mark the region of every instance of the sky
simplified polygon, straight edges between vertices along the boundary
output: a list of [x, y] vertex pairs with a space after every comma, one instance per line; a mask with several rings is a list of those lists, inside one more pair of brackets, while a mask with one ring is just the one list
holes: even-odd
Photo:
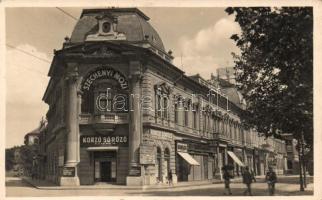
[[[79, 18], [82, 10], [81, 8], [70, 8], [61, 8], [73, 17], [68, 16], [67, 14], [56, 8], [6, 8], [6, 42], [7, 46], [6, 59], [6, 148], [23, 144], [23, 139], [25, 134], [37, 128], [42, 117], [46, 115], [48, 107], [42, 100], [43, 95], [49, 80], [47, 76], [53, 56], [53, 49], [62, 49], [62, 44], [66, 35], [70, 37], [77, 20], [72, 17]], [[232, 52], [238, 53], [238, 49], [230, 38], [232, 34], [240, 32], [240, 28], [234, 21], [234, 16], [228, 16], [224, 11], [225, 8], [155, 8], [138, 8], [150, 17], [150, 22], [160, 35], [166, 50], [173, 50], [174, 60], [174, 64], [189, 75], [199, 73], [203, 78], [209, 79], [211, 72], [215, 74], [218, 67], [233, 66]]]

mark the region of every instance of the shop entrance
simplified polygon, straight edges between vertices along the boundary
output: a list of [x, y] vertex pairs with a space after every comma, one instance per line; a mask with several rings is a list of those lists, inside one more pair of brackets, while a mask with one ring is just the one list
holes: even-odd
[[100, 162], [101, 179], [102, 182], [110, 182], [112, 181], [111, 176], [111, 162], [109, 161], [102, 161], [104, 162]]
[[116, 151], [104, 151], [100, 152], [94, 152], [94, 171], [95, 171], [94, 175], [95, 177], [94, 178], [95, 182], [110, 182], [108, 183], [116, 182], [117, 167], [116, 164], [117, 159], [116, 155]]

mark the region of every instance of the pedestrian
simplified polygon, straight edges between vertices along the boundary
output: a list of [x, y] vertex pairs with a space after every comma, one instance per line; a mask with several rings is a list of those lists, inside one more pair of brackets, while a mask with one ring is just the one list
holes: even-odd
[[255, 183], [256, 181], [256, 177], [254, 172], [251, 168], [250, 172], [252, 176], [252, 179]]
[[173, 181], [172, 170], [169, 170], [168, 175], [168, 180], [169, 186], [172, 185], [173, 187]]
[[251, 188], [251, 184], [253, 179], [253, 177], [249, 170], [248, 166], [246, 166], [245, 169], [244, 169], [242, 174], [243, 182], [246, 186], [246, 189], [243, 194], [246, 195], [248, 192], [249, 196], [252, 196]]
[[265, 180], [267, 181], [268, 185], [268, 191], [269, 195], [274, 195], [275, 191], [275, 184], [277, 181], [277, 177], [275, 172], [274, 172], [272, 167], [270, 165], [269, 170], [266, 174]]
[[225, 188], [225, 190], [224, 194], [227, 195], [227, 191], [229, 195], [232, 195], [230, 187], [230, 180], [232, 177], [227, 168], [227, 166], [225, 166], [222, 168], [223, 172], [223, 176]]

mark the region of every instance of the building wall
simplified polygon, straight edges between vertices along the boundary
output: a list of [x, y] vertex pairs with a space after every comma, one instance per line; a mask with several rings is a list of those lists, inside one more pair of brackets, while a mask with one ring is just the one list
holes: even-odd
[[[219, 144], [241, 149], [248, 148], [250, 152], [256, 148], [261, 150], [264, 143], [273, 148], [267, 151], [277, 150], [277, 154], [286, 154], [281, 150], [284, 144], [274, 139], [263, 140], [255, 130], [247, 130], [241, 125], [239, 116], [242, 111], [230, 102], [222, 95], [217, 93], [209, 100], [205, 91], [198, 90], [193, 81], [186, 78], [180, 78], [179, 74], [167, 75], [163, 65], [153, 64], [148, 61], [139, 70], [144, 71], [140, 83], [140, 92], [145, 100], [140, 103], [144, 108], [141, 116], [143, 129], [140, 141], [141, 145], [152, 142], [155, 153], [157, 148], [161, 149], [161, 176], [158, 181], [166, 182], [168, 168], [164, 158], [165, 149], [170, 150], [170, 160], [169, 165], [175, 176], [178, 171], [178, 155], [175, 150], [175, 142], [183, 140], [198, 140], [207, 143], [215, 141]], [[214, 168], [221, 168], [211, 163], [215, 163], [221, 166], [227, 163], [228, 158], [226, 146], [218, 157], [215, 150], [211, 153], [204, 151], [190, 152], [201, 166], [190, 166], [187, 181], [213, 179]], [[48, 113], [48, 138], [55, 137], [55, 129], [64, 122], [66, 113], [66, 87], [62, 78], [54, 85], [49, 100], [50, 107]], [[62, 146], [67, 141], [63, 133], [48, 143], [48, 178], [56, 182], [61, 174], [62, 166], [59, 166]], [[117, 123], [100, 121], [93, 122], [89, 120], [86, 122], [82, 121], [80, 127], [80, 135], [94, 135], [98, 129], [115, 127], [113, 133], [102, 133], [105, 134], [118, 134], [129, 135], [128, 121], [123, 125], [117, 125]], [[81, 184], [94, 184], [94, 163], [90, 152], [84, 148], [80, 148], [79, 153], [80, 162], [78, 166], [78, 173]], [[119, 148], [117, 155], [118, 159], [117, 183], [125, 184], [128, 173], [128, 165], [129, 153], [127, 148]], [[242, 161], [255, 168], [258, 174], [264, 174], [267, 167], [267, 161], [263, 158], [264, 154], [258, 153], [258, 158], [254, 162], [254, 156], [250, 153], [246, 153], [246, 157], [243, 155], [239, 156]], [[144, 182], [151, 184], [156, 182], [158, 168], [157, 163], [149, 165], [142, 165], [143, 176], [149, 176]], [[107, 64], [101, 60], [93, 60], [98, 64], [81, 64], [79, 68], [79, 84], [91, 70]], [[120, 72], [129, 79], [129, 66], [125, 63], [111, 63], [107, 65]], [[167, 111], [158, 110], [158, 92], [167, 96], [170, 107]], [[175, 104], [182, 110], [175, 110]], [[201, 94], [201, 96], [193, 96], [190, 94]], [[195, 111], [197, 118], [193, 119]], [[280, 163], [277, 170], [282, 168]], [[188, 111], [183, 110], [188, 107]], [[218, 105], [216, 101], [218, 96]]]

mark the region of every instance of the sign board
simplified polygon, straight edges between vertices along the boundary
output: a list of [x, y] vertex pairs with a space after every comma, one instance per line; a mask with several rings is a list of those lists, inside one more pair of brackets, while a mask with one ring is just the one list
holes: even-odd
[[84, 135], [80, 136], [80, 146], [82, 147], [109, 146], [122, 146], [127, 147], [128, 145], [128, 136], [118, 135], [109, 136], [93, 135]]
[[189, 143], [188, 149], [192, 151], [197, 151], [208, 152], [212, 153], [216, 152], [216, 150], [214, 146], [210, 146], [209, 144], [197, 143]]
[[155, 158], [156, 156], [154, 150], [155, 152], [154, 146], [150, 145], [141, 145], [140, 148], [140, 164], [155, 164], [156, 162], [156, 158]]
[[74, 177], [75, 175], [75, 167], [64, 167], [63, 170], [63, 177]]
[[110, 68], [105, 66], [100, 68], [99, 68], [89, 74], [84, 80], [82, 84], [82, 91], [89, 91], [92, 84], [96, 79], [113, 79], [117, 81], [122, 89], [128, 89], [129, 85], [127, 80], [124, 75], [117, 71], [112, 68]]
[[177, 152], [188, 152], [188, 145], [183, 143], [177, 143]]

